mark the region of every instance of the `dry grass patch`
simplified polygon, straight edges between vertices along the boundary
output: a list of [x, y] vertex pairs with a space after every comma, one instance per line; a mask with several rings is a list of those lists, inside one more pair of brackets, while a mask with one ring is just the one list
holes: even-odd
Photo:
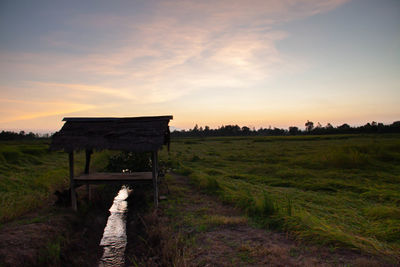
[[226, 225], [224, 226], [232, 225], [236, 225], [247, 224], [248, 222], [248, 218], [239, 216], [233, 216], [215, 215], [211, 215], [206, 219], [206, 223], [210, 224], [214, 226], [221, 226]]

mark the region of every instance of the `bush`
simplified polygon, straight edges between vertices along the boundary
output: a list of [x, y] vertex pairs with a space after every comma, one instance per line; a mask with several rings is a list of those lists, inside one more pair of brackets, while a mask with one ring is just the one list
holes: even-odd
[[124, 172], [122, 171], [132, 172], [151, 171], [152, 167], [150, 159], [150, 154], [146, 153], [122, 152], [109, 158], [109, 162], [106, 168], [107, 171], [116, 172]]

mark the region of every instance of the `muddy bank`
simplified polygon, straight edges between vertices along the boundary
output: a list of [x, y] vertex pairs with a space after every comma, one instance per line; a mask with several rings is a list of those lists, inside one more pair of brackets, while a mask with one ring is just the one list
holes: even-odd
[[[108, 185], [92, 188], [92, 203], [87, 202], [84, 187], [78, 189], [79, 203], [78, 212], [74, 212], [68, 207], [62, 207], [51, 204], [36, 212], [28, 214], [17, 220], [2, 225], [0, 229], [0, 266], [98, 266], [104, 251], [100, 244], [107, 221], [110, 215], [110, 208], [121, 187]], [[160, 236], [149, 236], [149, 227], [156, 228], [153, 217], [157, 216], [152, 211], [153, 192], [151, 186], [135, 187], [127, 199], [128, 205], [128, 212], [126, 218], [127, 239], [128, 243], [124, 256], [126, 266], [131, 266], [137, 263], [152, 262], [160, 266], [159, 253]], [[55, 198], [51, 201], [56, 202]]]
[[183, 246], [180, 242], [179, 235], [177, 235], [164, 213], [168, 200], [164, 199], [169, 196], [169, 190], [166, 186], [166, 182], [162, 182], [159, 188], [160, 196], [159, 209], [155, 210], [153, 207], [153, 192], [151, 187], [141, 188], [133, 192], [128, 200], [129, 210], [127, 222], [128, 243], [125, 254], [126, 266], [183, 266], [182, 258]]
[[[149, 227], [153, 227], [155, 226], [151, 218], [154, 216], [158, 216], [154, 213], [153, 202], [153, 192], [152, 187], [146, 186], [142, 186], [134, 189], [128, 200], [127, 232], [128, 241], [125, 253], [125, 261], [127, 266], [135, 266], [137, 265], [142, 266], [146, 263], [155, 263], [153, 260], [159, 258], [160, 253], [159, 246], [160, 241], [158, 236], [154, 238], [150, 236]], [[159, 264], [153, 264], [154, 266]]]
[[70, 208], [57, 206], [53, 205], [56, 199], [54, 197], [49, 205], [33, 213], [28, 214], [17, 220], [3, 224], [0, 230], [0, 266], [97, 266], [102, 252], [99, 245], [107, 219], [109, 214], [108, 210], [119, 187], [111, 187], [99, 186], [92, 189], [92, 203], [87, 203], [85, 199], [85, 192], [84, 188], [79, 188], [78, 193], [81, 197], [79, 203], [79, 212], [73, 212]]

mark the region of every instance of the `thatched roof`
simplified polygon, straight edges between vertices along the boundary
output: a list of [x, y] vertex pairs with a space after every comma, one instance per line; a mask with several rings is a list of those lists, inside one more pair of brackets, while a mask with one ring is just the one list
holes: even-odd
[[174, 117], [170, 116], [157, 116], [155, 117], [136, 117], [114, 118], [64, 118], [65, 123], [60, 131], [54, 134], [52, 140], [50, 147], [51, 150], [63, 150], [69, 152], [76, 150], [92, 149], [99, 150], [105, 149], [131, 151], [134, 152], [149, 152], [158, 150], [165, 144], [169, 144], [169, 139], [170, 133], [168, 123]]

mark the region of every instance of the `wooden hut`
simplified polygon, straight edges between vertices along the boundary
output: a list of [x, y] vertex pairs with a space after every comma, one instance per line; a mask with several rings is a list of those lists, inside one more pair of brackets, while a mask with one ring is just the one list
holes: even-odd
[[[52, 142], [50, 146], [50, 150], [63, 150], [69, 154], [70, 183], [71, 201], [73, 209], [77, 210], [77, 204], [75, 188], [80, 185], [86, 184], [89, 194], [89, 185], [99, 183], [126, 183], [131, 184], [153, 182], [154, 192], [154, 203], [157, 208], [158, 204], [158, 152], [164, 144], [169, 146], [170, 137], [169, 122], [173, 117], [171, 116], [155, 116], [152, 117], [96, 118], [84, 118], [80, 117], [68, 118], [64, 118], [65, 123], [59, 132], [53, 135]], [[90, 157], [94, 150], [104, 150], [104, 149], [134, 152], [151, 152], [152, 168], [152, 172], [126, 173], [89, 173]], [[74, 151], [81, 151], [86, 150], [86, 162], [84, 175], [77, 177], [74, 176]]]

